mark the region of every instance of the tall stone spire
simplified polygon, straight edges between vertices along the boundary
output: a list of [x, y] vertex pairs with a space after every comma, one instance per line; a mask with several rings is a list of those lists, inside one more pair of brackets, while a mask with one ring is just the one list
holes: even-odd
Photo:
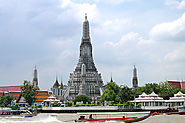
[[80, 47], [80, 52], [78, 61], [77, 65], [75, 69], [71, 74], [70, 72], [70, 77], [68, 82], [68, 86], [64, 92], [64, 97], [69, 100], [76, 98], [74, 97], [81, 94], [89, 96], [91, 98], [95, 98], [96, 96], [97, 100], [100, 95], [101, 97], [101, 93], [100, 90], [104, 90], [104, 87], [100, 72], [99, 74], [95, 66], [93, 58], [92, 49], [92, 45], [90, 39], [89, 26], [89, 22], [87, 18], [87, 14], [85, 14], [85, 19], [83, 23], [83, 30]]
[[91, 68], [92, 71], [96, 71], [96, 68], [94, 64], [92, 52], [92, 45], [90, 40], [89, 29], [89, 23], [87, 19], [87, 14], [85, 14], [85, 21], [83, 23], [83, 32], [82, 39], [80, 47], [80, 54], [79, 61], [75, 70], [76, 71], [77, 71], [81, 72], [82, 64], [85, 64], [86, 70], [87, 73]]
[[36, 65], [35, 64], [34, 72], [33, 83], [34, 87], [38, 88], [39, 90], [38, 83], [38, 77]]
[[137, 89], [138, 87], [138, 83], [137, 74], [137, 70], [134, 64], [133, 73], [133, 80], [132, 78], [133, 89]]
[[83, 23], [83, 32], [82, 41], [87, 40], [85, 39], [90, 39], [89, 32], [89, 23], [87, 19], [87, 14], [85, 12], [85, 21]]

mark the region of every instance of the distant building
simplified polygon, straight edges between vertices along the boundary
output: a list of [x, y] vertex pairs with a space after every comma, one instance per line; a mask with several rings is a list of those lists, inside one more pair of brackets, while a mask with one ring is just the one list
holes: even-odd
[[[54, 87], [55, 84], [54, 84], [52, 89], [55, 94], [56, 97], [62, 92], [61, 97], [65, 100], [72, 100], [78, 95], [86, 95], [93, 100], [98, 100], [98, 99], [103, 93], [104, 89], [104, 85], [100, 73], [98, 73], [97, 68], [96, 68], [94, 63], [92, 51], [92, 47], [89, 30], [89, 22], [87, 19], [87, 15], [85, 15], [85, 20], [83, 23], [83, 33], [81, 42], [80, 47], [80, 53], [78, 63], [73, 73], [70, 73], [70, 75], [69, 80], [67, 85], [63, 87], [62, 91], [60, 89], [58, 84], [56, 82], [56, 85], [58, 86]], [[56, 90], [57, 88], [57, 92]]]
[[61, 79], [61, 83], [60, 85], [56, 76], [56, 80], [52, 88], [51, 89], [53, 93], [53, 96], [54, 94], [56, 98], [62, 101], [64, 101], [64, 99], [62, 95], [63, 95], [65, 89], [63, 89], [63, 84]]
[[141, 105], [142, 106], [151, 106], [149, 107], [154, 106], [165, 106], [165, 100], [163, 98], [159, 97], [158, 96], [158, 95], [153, 92], [152, 93], [148, 95], [145, 93], [144, 93], [138, 96], [140, 97], [136, 98], [134, 98], [136, 99], [130, 102], [136, 103], [135, 104], [136, 106], [139, 102]]
[[173, 106], [174, 105], [179, 106], [183, 106], [185, 101], [185, 94], [184, 94], [180, 91], [176, 94], [174, 94], [174, 97], [170, 97], [170, 99], [168, 100], [166, 100], [167, 105], [169, 105]]
[[168, 83], [177, 88], [185, 89], [185, 82], [183, 80], [182, 82], [178, 81], [167, 81]]
[[49, 98], [43, 101], [43, 105], [47, 107], [50, 107], [53, 102], [58, 102], [59, 104], [60, 100], [57, 100], [55, 96], [52, 95], [48, 97]]
[[145, 93], [144, 93], [138, 96], [140, 97], [136, 98], [134, 99], [136, 100], [130, 101], [136, 104], [134, 105], [136, 105], [140, 103], [142, 107], [156, 107], [163, 106], [161, 107], [177, 106], [183, 106], [185, 103], [185, 94], [183, 94], [183, 93], [179, 91], [177, 94], [174, 94], [174, 97], [170, 97], [170, 99], [169, 100], [165, 100], [153, 92], [152, 93], [148, 95]]
[[34, 87], [39, 89], [38, 82], [38, 75], [37, 70], [35, 65], [34, 72], [34, 74], [32, 84], [33, 82]]
[[21, 91], [21, 86], [1, 86], [0, 89], [0, 96], [8, 95], [9, 94], [13, 96], [16, 100], [18, 99], [20, 95], [22, 90]]
[[138, 81], [137, 74], [137, 70], [134, 64], [133, 72], [133, 76], [132, 81], [133, 89], [137, 89], [138, 87]]
[[[48, 97], [52, 95], [52, 91], [42, 90], [38, 90], [36, 91], [37, 95], [35, 96], [36, 98], [35, 102], [34, 100], [34, 105], [43, 105], [43, 101], [47, 99], [48, 99]], [[27, 104], [26, 103], [24, 98], [21, 94], [16, 102], [16, 104], [23, 105]]]

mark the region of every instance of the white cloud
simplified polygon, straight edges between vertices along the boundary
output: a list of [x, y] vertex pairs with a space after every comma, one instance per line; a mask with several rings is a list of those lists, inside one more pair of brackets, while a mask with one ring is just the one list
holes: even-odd
[[114, 47], [123, 47], [121, 46], [129, 44], [138, 45], [148, 44], [152, 43], [152, 41], [143, 39], [143, 37], [138, 34], [140, 33], [133, 32], [129, 32], [131, 33], [127, 33], [127, 34], [122, 36], [120, 40], [121, 41], [116, 42], [112, 42], [108, 41], [110, 42], [105, 42], [106, 45], [110, 45]]
[[165, 41], [185, 41], [185, 12], [181, 17], [174, 21], [170, 22], [169, 22], [158, 24], [152, 28], [152, 30], [150, 32], [150, 38], [154, 40]]
[[183, 61], [184, 63], [185, 57], [185, 43], [184, 43], [179, 46], [175, 48], [174, 49], [174, 50], [168, 53], [164, 58], [166, 61], [174, 61], [172, 62], [176, 61], [175, 62], [179, 61]]
[[60, 37], [58, 38], [56, 37], [49, 40], [50, 47], [51, 46], [53, 46], [55, 48], [59, 47], [62, 48], [66, 48], [73, 44], [73, 40], [69, 38]]
[[176, 0], [166, 0], [165, 3], [165, 5], [174, 7], [178, 9], [185, 9], [185, 0], [180, 0], [182, 1]]
[[103, 18], [101, 21], [101, 19], [96, 22], [96, 24], [95, 28], [92, 28], [92, 33], [97, 37], [103, 38], [101, 37], [105, 38], [101, 40], [104, 40], [111, 39], [112, 36], [114, 38], [111, 40], [115, 40], [115, 37], [117, 37], [122, 34], [128, 29], [133, 27], [135, 25], [132, 22], [132, 20], [128, 18], [116, 18], [114, 19], [108, 19], [104, 20]]
[[135, 1], [133, 0], [104, 0], [104, 2], [112, 4], [119, 4], [125, 2]]
[[66, 14], [72, 15], [79, 19], [81, 21], [82, 18], [84, 18], [84, 14], [86, 13], [88, 14], [88, 18], [90, 19], [95, 18], [97, 17], [99, 12], [98, 11], [97, 6], [96, 8], [96, 4], [84, 3], [77, 3], [73, 2], [70, 0], [62, 0], [61, 5], [62, 8], [66, 10], [65, 11], [68, 13]]

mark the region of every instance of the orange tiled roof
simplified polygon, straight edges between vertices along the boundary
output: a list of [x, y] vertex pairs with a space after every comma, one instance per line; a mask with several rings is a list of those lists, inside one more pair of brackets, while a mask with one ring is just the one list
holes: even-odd
[[1, 88], [0, 86], [0, 91], [7, 91], [5, 92], [12, 91], [21, 91], [21, 86], [2, 86]]

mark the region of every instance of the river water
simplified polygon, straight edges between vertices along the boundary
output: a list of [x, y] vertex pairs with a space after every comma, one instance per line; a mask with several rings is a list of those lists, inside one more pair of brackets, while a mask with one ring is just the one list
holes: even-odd
[[[0, 116], [0, 123], [32, 123], [74, 123], [74, 120], [78, 119], [78, 117], [76, 113], [41, 113], [37, 115], [37, 116], [25, 118], [18, 116]], [[148, 118], [143, 121], [139, 122], [141, 123], [185, 123], [185, 115], [156, 115]]]

